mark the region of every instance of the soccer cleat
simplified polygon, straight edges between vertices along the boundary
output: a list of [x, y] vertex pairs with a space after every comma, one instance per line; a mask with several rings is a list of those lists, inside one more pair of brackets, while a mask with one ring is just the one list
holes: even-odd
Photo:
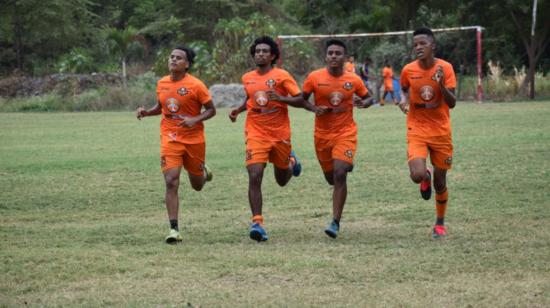
[[213, 177], [213, 174], [209, 167], [205, 164], [204, 165], [205, 181], [207, 182], [212, 181]]
[[443, 225], [434, 225], [432, 233], [432, 238], [434, 239], [438, 239], [445, 238], [447, 235], [446, 227]]
[[324, 230], [326, 234], [327, 235], [332, 238], [336, 238], [338, 234], [339, 230], [339, 224], [333, 218], [333, 220], [328, 227]]
[[301, 164], [294, 151], [292, 150], [291, 149], [290, 158], [294, 160], [294, 164], [292, 172], [295, 177], [299, 176], [301, 173], [302, 168]]
[[424, 200], [428, 200], [431, 198], [432, 190], [431, 184], [432, 174], [433, 171], [431, 167], [428, 167], [427, 170], [428, 175], [428, 179], [421, 182], [420, 185], [420, 190], [421, 196]]
[[180, 231], [174, 230], [176, 229], [171, 229], [169, 234], [166, 238], [165, 240], [167, 244], [175, 244], [182, 241], [182, 238], [179, 232]]
[[251, 227], [250, 228], [250, 233], [249, 231], [250, 238], [257, 241], [258, 242], [267, 241], [268, 239], [267, 233], [266, 232], [262, 226], [258, 223], [253, 223]]

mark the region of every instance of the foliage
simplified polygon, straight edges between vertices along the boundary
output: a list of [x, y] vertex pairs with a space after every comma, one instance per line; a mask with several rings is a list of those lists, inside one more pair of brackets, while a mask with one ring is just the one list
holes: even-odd
[[62, 56], [58, 63], [58, 71], [61, 73], [92, 73], [95, 69], [95, 64], [94, 60], [88, 51], [82, 48], [74, 48], [67, 54]]

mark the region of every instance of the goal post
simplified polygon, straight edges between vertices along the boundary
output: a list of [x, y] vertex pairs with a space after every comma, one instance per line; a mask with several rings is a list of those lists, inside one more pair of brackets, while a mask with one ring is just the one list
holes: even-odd
[[[285, 40], [300, 39], [316, 39], [335, 38], [350, 39], [366, 37], [382, 37], [410, 35], [415, 31], [412, 30], [405, 31], [395, 31], [389, 32], [367, 33], [340, 34], [322, 35], [279, 35], [277, 38], [277, 42], [281, 55], [278, 61], [279, 66], [283, 65], [282, 55], [284, 51], [283, 48], [283, 42]], [[477, 65], [477, 91], [476, 96], [479, 103], [483, 101], [482, 70], [483, 61], [482, 56], [482, 32], [484, 28], [480, 26], [464, 26], [460, 27], [455, 27], [432, 29], [432, 32], [443, 32], [466, 31], [476, 30], [476, 43]]]

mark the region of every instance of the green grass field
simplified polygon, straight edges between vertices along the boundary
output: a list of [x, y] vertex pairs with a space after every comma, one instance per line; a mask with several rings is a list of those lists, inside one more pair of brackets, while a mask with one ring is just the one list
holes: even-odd
[[354, 112], [360, 130], [355, 169], [348, 179], [348, 197], [339, 238], [333, 241], [322, 233], [331, 216], [331, 189], [324, 181], [313, 150], [313, 116], [302, 110], [292, 110], [293, 144], [304, 165], [303, 174], [283, 188], [276, 186], [271, 165], [263, 182], [264, 212], [270, 241], [258, 245], [247, 237], [250, 214], [247, 198], [247, 175], [244, 167], [243, 116], [233, 125], [227, 118], [228, 110], [218, 110], [218, 115], [207, 123], [207, 162], [216, 174], [201, 193], [190, 190], [187, 178], [182, 176], [180, 222], [185, 241], [180, 245], [167, 245], [162, 241], [169, 230], [163, 201], [164, 185], [158, 164], [158, 117], [137, 121], [132, 113], [0, 113], [0, 306], [253, 306], [374, 306], [439, 307], [460, 306], [549, 307], [550, 299], [550, 102], [485, 104], [461, 103], [452, 112], [455, 145], [454, 166], [448, 177], [450, 199], [447, 220], [450, 236], [446, 241], [434, 241], [428, 236], [434, 220], [434, 200], [424, 201], [409, 178], [406, 157], [404, 116], [393, 105]]

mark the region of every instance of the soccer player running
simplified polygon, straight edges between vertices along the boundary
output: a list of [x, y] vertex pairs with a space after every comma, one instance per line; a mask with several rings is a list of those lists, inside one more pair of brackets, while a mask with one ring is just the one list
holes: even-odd
[[165, 199], [170, 227], [169, 235], [165, 239], [166, 243], [173, 244], [182, 241], [178, 225], [179, 198], [178, 193], [179, 183], [182, 166], [187, 170], [191, 186], [195, 191], [201, 191], [206, 181], [212, 180], [212, 174], [205, 165], [205, 149], [204, 126], [202, 122], [214, 116], [216, 111], [207, 88], [203, 82], [187, 72], [193, 64], [195, 53], [187, 47], [177, 47], [171, 51], [168, 61], [169, 75], [159, 80], [157, 84], [157, 103], [149, 109], [139, 107], [136, 112], [137, 119], [162, 114], [160, 129], [161, 146], [160, 151], [160, 161], [166, 187]]
[[[413, 32], [413, 41], [414, 49], [417, 59], [404, 67], [401, 74], [401, 81], [402, 93], [399, 107], [407, 116], [407, 127], [408, 161], [411, 179], [416, 183], [420, 183], [420, 190], [422, 198], [429, 201], [432, 191], [431, 184], [433, 176], [433, 183], [435, 190], [436, 221], [432, 231], [433, 238], [441, 238], [447, 235], [444, 219], [448, 200], [448, 191], [446, 183], [446, 172], [451, 168], [453, 150], [449, 109], [454, 108], [456, 103], [456, 98], [454, 92], [456, 85], [456, 78], [451, 64], [434, 56], [436, 45], [432, 31], [427, 28], [420, 28]], [[426, 159], [429, 153], [433, 169], [426, 166]]]
[[388, 93], [389, 94], [390, 94], [393, 102], [397, 105], [397, 101], [394, 94], [393, 81], [393, 71], [390, 64], [388, 59], [387, 58], [384, 62], [384, 67], [382, 71], [382, 77], [384, 85], [384, 91], [380, 101], [380, 105], [383, 106], [385, 103], [385, 99]]
[[[357, 74], [345, 71], [344, 66], [347, 50], [346, 46], [342, 41], [333, 39], [326, 42], [325, 51], [325, 57], [326, 67], [312, 72], [307, 76], [303, 86], [303, 95], [306, 102], [312, 93], [314, 96], [314, 107], [306, 106], [306, 109], [316, 112], [314, 139], [316, 154], [327, 182], [333, 186], [333, 219], [325, 230], [326, 234], [335, 239], [338, 234], [343, 210], [347, 196], [347, 173], [352, 171], [357, 142], [357, 127], [353, 119], [353, 106], [364, 108], [370, 107], [373, 103], [365, 86], [361, 79]], [[354, 95], [359, 97], [354, 102]], [[320, 113], [317, 109], [323, 110]]]
[[250, 53], [256, 65], [256, 69], [243, 75], [242, 80], [246, 94], [246, 99], [242, 105], [232, 110], [229, 115], [230, 120], [234, 123], [239, 113], [247, 110], [245, 129], [246, 147], [246, 164], [249, 177], [249, 186], [248, 193], [250, 206], [252, 214], [252, 224], [249, 230], [250, 238], [259, 242], [268, 240], [268, 236], [264, 228], [264, 219], [262, 215], [263, 200], [261, 187], [266, 163], [271, 162], [274, 166], [275, 181], [282, 187], [286, 185], [292, 176], [299, 176], [301, 172], [301, 164], [292, 150], [290, 125], [287, 105], [303, 108], [303, 101], [300, 90], [295, 80], [286, 70], [273, 67], [280, 55], [278, 46], [271, 37], [264, 36], [256, 39], [250, 48]]

